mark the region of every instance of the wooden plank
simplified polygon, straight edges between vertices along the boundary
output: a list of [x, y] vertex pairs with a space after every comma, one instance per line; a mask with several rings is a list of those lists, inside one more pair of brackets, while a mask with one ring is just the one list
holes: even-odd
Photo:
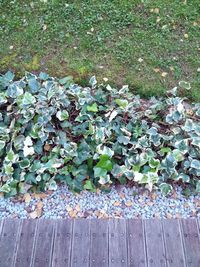
[[34, 253], [33, 257], [32, 266], [37, 267], [47, 267], [51, 266], [52, 253], [54, 234], [54, 222], [53, 220], [45, 219], [39, 219], [38, 222], [36, 233], [36, 239]]
[[91, 228], [90, 235], [91, 240], [90, 257], [90, 266], [93, 267], [108, 267], [108, 220], [104, 220], [94, 219], [92, 220], [91, 221], [91, 225], [90, 230]]
[[200, 266], [200, 246], [199, 231], [196, 219], [183, 219], [182, 221], [181, 219], [181, 224], [182, 234], [185, 252], [185, 254], [187, 266], [193, 266], [191, 267]]
[[52, 267], [63, 267], [70, 266], [70, 255], [71, 251], [72, 231], [72, 220], [68, 219], [66, 220], [57, 220], [56, 223], [55, 235], [54, 242], [54, 246], [52, 263]]
[[15, 261], [15, 267], [25, 267], [30, 266], [32, 257], [34, 243], [36, 232], [36, 220], [31, 220], [25, 219], [23, 220], [22, 221], [22, 228], [19, 237], [19, 243], [17, 249]]
[[109, 220], [109, 266], [118, 267], [127, 266], [127, 251], [126, 232], [126, 221], [123, 219], [111, 219], [113, 220]]
[[166, 254], [166, 258], [168, 266], [173, 267], [181, 266], [184, 267], [186, 266], [182, 241], [180, 227], [178, 220], [172, 219], [168, 220], [162, 220], [163, 229], [165, 245]]
[[164, 244], [162, 229], [161, 221], [156, 219], [149, 219], [144, 221], [145, 228], [146, 244], [147, 256], [148, 266], [153, 266], [157, 267], [166, 266], [166, 260]]
[[146, 257], [145, 240], [143, 223], [142, 220], [136, 219], [128, 219], [127, 222], [127, 235], [128, 255], [128, 266], [131, 267], [145, 267], [147, 266]]
[[90, 220], [80, 219], [76, 219], [75, 221], [74, 219], [73, 234], [72, 247], [71, 266], [74, 267], [88, 267], [89, 265], [89, 259], [90, 239]]
[[14, 265], [15, 253], [18, 236], [20, 228], [20, 220], [16, 219], [5, 219], [4, 222], [1, 236], [0, 241], [0, 266], [7, 267], [15, 266]]

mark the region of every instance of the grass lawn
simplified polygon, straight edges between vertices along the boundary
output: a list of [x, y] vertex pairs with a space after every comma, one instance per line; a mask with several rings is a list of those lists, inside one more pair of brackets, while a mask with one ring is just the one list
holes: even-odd
[[166, 1], [160, 0], [115, 0], [83, 0], [71, 0], [67, 1], [61, 0], [15, 0], [11, 1], [5, 0], [0, 0], [0, 72], [4, 72], [10, 69], [21, 75], [26, 70], [37, 72], [42, 70], [59, 77], [72, 75], [76, 81], [83, 84], [88, 82], [88, 77], [95, 74], [100, 82], [107, 77], [109, 82], [116, 85], [129, 84], [132, 90], [144, 96], [160, 95], [177, 84], [181, 79], [190, 82], [193, 90], [182, 92], [193, 100], [200, 101], [200, 62], [199, 58], [200, 46], [200, 33], [199, 26], [200, 0], [170, 0]]

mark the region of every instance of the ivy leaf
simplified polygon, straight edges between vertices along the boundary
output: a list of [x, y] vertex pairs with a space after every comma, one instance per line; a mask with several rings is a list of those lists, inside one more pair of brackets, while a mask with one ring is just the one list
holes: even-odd
[[90, 79], [89, 83], [92, 87], [93, 88], [97, 85], [97, 81], [95, 76], [92, 76]]
[[35, 97], [30, 93], [29, 92], [25, 92], [24, 96], [23, 94], [22, 102], [23, 106], [33, 105], [36, 101]]
[[84, 185], [84, 189], [86, 190], [90, 190], [91, 192], [95, 192], [95, 188], [92, 182], [90, 181], [92, 180], [87, 180]]
[[130, 137], [126, 136], [118, 136], [117, 141], [122, 144], [127, 145], [130, 141]]
[[94, 177], [97, 177], [106, 176], [107, 172], [107, 170], [103, 168], [99, 167], [95, 166], [97, 167], [94, 167]]
[[13, 81], [13, 80], [15, 76], [13, 72], [9, 71], [5, 73], [4, 78], [8, 81], [10, 82]]
[[69, 114], [66, 110], [62, 111], [59, 110], [56, 114], [56, 117], [61, 121], [67, 120], [69, 118]]
[[196, 192], [199, 193], [200, 193], [200, 180], [198, 180], [196, 184]]
[[193, 159], [191, 162], [191, 166], [190, 164], [191, 168], [193, 168], [199, 170], [200, 170], [200, 160]]
[[124, 99], [116, 99], [115, 101], [118, 106], [123, 109], [125, 109], [127, 107], [128, 103], [128, 101]]
[[48, 74], [44, 72], [40, 72], [39, 77], [40, 79], [46, 81], [49, 77], [49, 75]]
[[28, 80], [28, 84], [31, 91], [31, 93], [35, 93], [38, 92], [39, 88], [40, 88], [40, 84], [35, 77], [32, 77], [32, 78]]
[[0, 192], [7, 193], [9, 193], [11, 190], [10, 186], [8, 184], [4, 184], [4, 185], [0, 187]]
[[20, 168], [23, 169], [28, 168], [30, 165], [30, 161], [27, 159], [25, 159], [19, 162], [19, 164]]
[[16, 84], [14, 82], [12, 85], [11, 83], [8, 87], [7, 91], [7, 95], [12, 98], [16, 98], [24, 93], [24, 92], [23, 88], [22, 88]]
[[101, 176], [98, 182], [100, 183], [98, 184], [104, 185], [110, 182], [110, 175], [107, 174], [106, 176]]
[[93, 104], [89, 106], [88, 104], [87, 108], [87, 111], [96, 113], [97, 111], [98, 113], [98, 108], [96, 102], [94, 103]]
[[160, 165], [160, 161], [161, 160], [152, 158], [151, 160], [150, 158], [149, 165], [150, 167], [154, 169], [154, 168], [158, 168]]
[[108, 171], [111, 171], [113, 166], [111, 161], [108, 155], [101, 155], [100, 158], [99, 162], [96, 164], [96, 168], [97, 167], [104, 169]]
[[0, 141], [0, 151], [4, 149], [3, 148], [5, 147], [5, 141], [1, 140]]
[[172, 192], [172, 188], [173, 189], [171, 185], [166, 183], [163, 183], [159, 185], [159, 187], [163, 195], [165, 195], [165, 196]]

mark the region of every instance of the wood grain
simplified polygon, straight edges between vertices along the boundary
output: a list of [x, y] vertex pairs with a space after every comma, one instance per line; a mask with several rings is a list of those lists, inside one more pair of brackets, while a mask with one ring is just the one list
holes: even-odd
[[72, 236], [73, 228], [72, 230], [73, 222], [73, 221], [69, 219], [65, 220], [58, 220], [56, 223], [55, 233], [54, 244], [53, 256], [52, 263], [52, 267], [63, 267], [70, 266], [70, 260], [71, 248]]
[[117, 267], [126, 266], [127, 266], [128, 263], [127, 258], [127, 248], [126, 229], [126, 220], [122, 219], [113, 219], [109, 221], [109, 266]]
[[191, 267], [200, 266], [200, 246], [199, 231], [197, 221], [196, 219], [183, 219], [182, 221], [181, 219], [181, 224], [182, 234], [185, 252], [185, 254], [187, 266]]
[[128, 253], [128, 266], [133, 267], [147, 267], [146, 256], [145, 238], [143, 224], [142, 220], [134, 219], [131, 219], [127, 220], [127, 233]]
[[90, 237], [91, 241], [90, 242], [91, 246], [90, 251], [90, 266], [93, 267], [108, 267], [108, 256], [109, 252], [108, 241], [108, 220], [104, 220], [95, 219], [91, 220], [91, 226]]
[[148, 266], [155, 267], [163, 267], [167, 266], [166, 263], [166, 259], [164, 243], [162, 229], [161, 221], [156, 219], [147, 219], [149, 220], [144, 220], [145, 224], [146, 247], [147, 251]]

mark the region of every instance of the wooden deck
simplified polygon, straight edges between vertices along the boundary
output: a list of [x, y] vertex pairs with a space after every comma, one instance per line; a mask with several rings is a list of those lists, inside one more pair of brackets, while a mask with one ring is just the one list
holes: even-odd
[[86, 219], [64, 220], [27, 220], [7, 219], [0, 222], [0, 267], [10, 267], [14, 266], [21, 267], [51, 267], [62, 267], [66, 266], [75, 267], [148, 267], [200, 267], [200, 221], [195, 219], [181, 220], [122, 220], [104, 220], [98, 219], [90, 220]]

